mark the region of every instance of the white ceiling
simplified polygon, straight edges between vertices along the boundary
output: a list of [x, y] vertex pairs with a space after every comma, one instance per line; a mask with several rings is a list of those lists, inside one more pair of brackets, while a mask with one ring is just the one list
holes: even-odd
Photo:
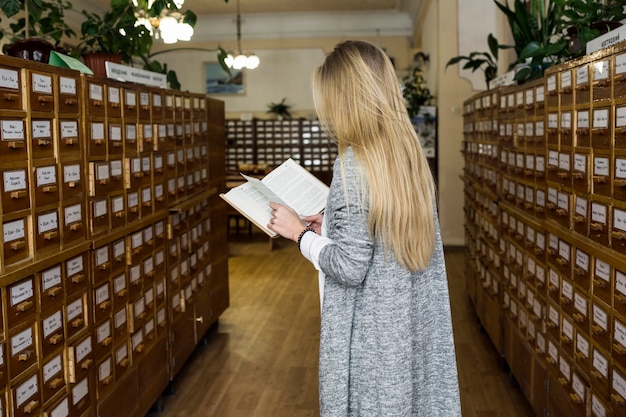
[[[196, 42], [215, 41], [232, 38], [236, 32], [235, 19], [238, 1], [242, 22], [242, 37], [252, 39], [379, 36], [412, 36], [417, 14], [420, 8], [426, 0], [229, 0], [226, 4], [225, 0], [185, 0], [182, 10], [191, 10], [199, 17], [192, 40]], [[81, 0], [80, 5], [91, 11], [105, 11], [111, 0]]]

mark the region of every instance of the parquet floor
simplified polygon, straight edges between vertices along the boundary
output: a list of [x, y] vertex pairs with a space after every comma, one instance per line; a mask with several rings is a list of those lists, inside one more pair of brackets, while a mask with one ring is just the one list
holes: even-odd
[[[316, 273], [312, 266], [301, 256], [292, 242], [277, 240], [270, 252], [267, 238], [255, 233], [252, 238], [243, 233], [239, 236], [231, 236], [229, 261], [231, 305], [207, 336], [206, 345], [200, 344], [172, 385], [172, 395], [164, 395], [160, 417], [318, 417], [317, 364], [319, 333], [319, 302]], [[463, 413], [463, 417], [534, 417], [527, 401], [505, 372], [487, 336], [482, 332], [465, 293], [463, 251], [458, 249], [446, 251]]]

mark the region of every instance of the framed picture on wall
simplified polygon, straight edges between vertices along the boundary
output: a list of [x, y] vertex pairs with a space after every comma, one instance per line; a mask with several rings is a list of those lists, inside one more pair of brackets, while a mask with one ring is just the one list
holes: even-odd
[[217, 62], [205, 63], [205, 74], [206, 94], [241, 94], [245, 93], [244, 75], [242, 70], [231, 69], [231, 74], [229, 75]]

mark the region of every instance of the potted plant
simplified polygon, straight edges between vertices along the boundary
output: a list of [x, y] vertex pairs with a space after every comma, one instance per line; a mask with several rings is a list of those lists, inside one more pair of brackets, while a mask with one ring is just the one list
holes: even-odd
[[508, 5], [508, 0], [504, 4], [494, 0], [495, 5], [506, 15], [515, 45], [509, 46], [514, 49], [518, 58], [511, 66], [519, 64], [523, 66], [516, 73], [514, 79], [520, 81], [536, 79], [542, 77], [545, 69], [568, 58], [567, 43], [561, 32], [561, 15], [563, 11], [563, 6], [552, 1], [538, 0], [514, 0], [512, 9]]
[[572, 58], [581, 56], [585, 54], [585, 46], [587, 42], [611, 30], [621, 26], [621, 20], [625, 19], [624, 4], [624, 0], [608, 0], [604, 1], [592, 0], [552, 0], [557, 4], [562, 7], [561, 24], [567, 31], [568, 48]]
[[110, 61], [120, 63], [131, 63], [133, 57], [149, 53], [153, 43], [153, 39], [149, 30], [145, 26], [136, 24], [135, 8], [132, 2], [127, 0], [111, 0], [110, 8], [102, 16], [83, 10], [82, 13], [85, 18], [81, 25], [81, 41], [78, 47], [79, 52], [88, 67], [97, 75], [105, 76], [104, 61]]
[[281, 120], [284, 118], [291, 118], [290, 109], [292, 105], [286, 104], [286, 98], [284, 98], [278, 103], [273, 102], [267, 105], [268, 108], [267, 113], [274, 114]]
[[8, 19], [8, 31], [0, 31], [0, 39], [6, 38], [10, 41], [2, 47], [5, 54], [18, 57], [47, 63], [51, 50], [60, 49], [60, 43], [63, 37], [70, 38], [76, 36], [75, 32], [65, 23], [65, 12], [72, 9], [72, 4], [66, 0], [5, 0], [0, 3], [0, 8]]
[[487, 87], [489, 89], [489, 84], [497, 75], [498, 48], [506, 48], [500, 46], [496, 38], [491, 34], [489, 34], [487, 39], [490, 52], [471, 52], [468, 56], [460, 55], [452, 58], [447, 62], [446, 67], [462, 62], [467, 61], [462, 68], [465, 69], [470, 69], [474, 72], [480, 69], [484, 72], [484, 76]]
[[417, 65], [411, 70], [410, 74], [403, 78], [403, 87], [402, 92], [406, 105], [408, 113], [411, 118], [415, 117], [418, 113], [421, 106], [430, 104], [431, 100], [434, 98], [426, 84], [421, 66]]

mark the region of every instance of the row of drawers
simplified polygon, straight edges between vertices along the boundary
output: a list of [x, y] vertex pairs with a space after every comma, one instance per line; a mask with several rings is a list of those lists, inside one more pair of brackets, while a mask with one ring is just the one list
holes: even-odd
[[74, 114], [82, 112], [90, 116], [121, 117], [145, 120], [157, 120], [170, 118], [181, 119], [203, 119], [206, 115], [206, 104], [204, 95], [186, 92], [165, 91], [155, 88], [118, 82], [86, 76], [74, 71], [54, 68], [54, 73], [44, 69], [23, 68], [24, 64], [12, 59], [3, 58], [0, 62], [0, 95], [3, 109], [18, 111], [48, 112]]

